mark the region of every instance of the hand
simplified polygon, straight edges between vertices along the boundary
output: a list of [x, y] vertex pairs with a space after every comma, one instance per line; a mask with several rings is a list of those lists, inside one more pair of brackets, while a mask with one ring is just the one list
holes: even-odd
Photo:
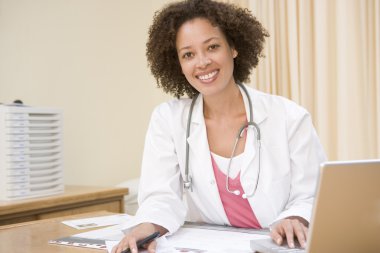
[[301, 217], [296, 216], [292, 216], [281, 220], [274, 224], [271, 229], [270, 236], [274, 240], [276, 244], [281, 245], [286, 238], [287, 243], [290, 248], [294, 248], [295, 246], [294, 239], [296, 238], [300, 244], [302, 248], [306, 248], [306, 243], [308, 231], [308, 222]]
[[[120, 253], [124, 250], [128, 248], [130, 248], [131, 253], [137, 253], [138, 251], [137, 245], [136, 242], [144, 238], [157, 231], [162, 235], [168, 232], [167, 231], [166, 229], [160, 226], [150, 223], [142, 223], [134, 228], [134, 229], [121, 240], [118, 245], [117, 245], [112, 249], [112, 253]], [[142, 247], [148, 250], [149, 253], [154, 253], [156, 248], [156, 242], [154, 239], [152, 242], [148, 243]]]

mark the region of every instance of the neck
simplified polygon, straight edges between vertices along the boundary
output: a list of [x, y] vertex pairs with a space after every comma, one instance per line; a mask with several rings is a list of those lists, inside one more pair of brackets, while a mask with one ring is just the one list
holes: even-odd
[[207, 119], [213, 119], [220, 118], [226, 116], [230, 117], [233, 116], [238, 116], [245, 113], [245, 108], [243, 98], [238, 85], [231, 85], [230, 88], [221, 94], [213, 96], [203, 97], [204, 104], [203, 107], [204, 117]]

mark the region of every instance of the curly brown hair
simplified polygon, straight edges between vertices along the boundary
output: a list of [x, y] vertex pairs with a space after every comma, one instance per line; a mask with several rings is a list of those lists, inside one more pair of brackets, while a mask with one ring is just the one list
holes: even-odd
[[249, 76], [253, 67], [257, 66], [262, 50], [264, 46], [265, 38], [269, 36], [267, 32], [251, 13], [248, 9], [241, 8], [234, 5], [210, 0], [188, 0], [179, 2], [173, 3], [166, 6], [160, 11], [156, 12], [151, 26], [149, 30], [146, 54], [150, 69], [157, 82], [157, 86], [162, 88], [165, 92], [173, 95], [178, 98], [186, 94], [191, 98], [199, 92], [190, 85], [190, 84], [182, 73], [176, 49], [176, 37], [178, 29], [187, 21], [197, 18], [205, 18], [211, 22], [214, 26], [219, 27], [226, 37], [228, 44], [232, 47], [239, 53], [234, 62], [234, 68], [233, 75], [236, 82], [244, 82], [249, 81]]

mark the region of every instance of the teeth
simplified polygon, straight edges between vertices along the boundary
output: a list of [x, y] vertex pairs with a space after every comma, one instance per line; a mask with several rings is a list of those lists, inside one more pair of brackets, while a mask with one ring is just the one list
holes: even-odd
[[215, 72], [212, 72], [206, 75], [201, 76], [197, 77], [202, 80], [210, 79], [211, 78], [217, 74], [217, 71], [213, 71]]

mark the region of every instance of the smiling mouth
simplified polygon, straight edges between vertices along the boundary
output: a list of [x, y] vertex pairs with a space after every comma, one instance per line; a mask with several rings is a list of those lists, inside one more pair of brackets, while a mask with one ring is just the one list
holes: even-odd
[[209, 81], [213, 79], [217, 74], [220, 71], [216, 70], [212, 72], [205, 75], [201, 75], [195, 76], [202, 81]]

